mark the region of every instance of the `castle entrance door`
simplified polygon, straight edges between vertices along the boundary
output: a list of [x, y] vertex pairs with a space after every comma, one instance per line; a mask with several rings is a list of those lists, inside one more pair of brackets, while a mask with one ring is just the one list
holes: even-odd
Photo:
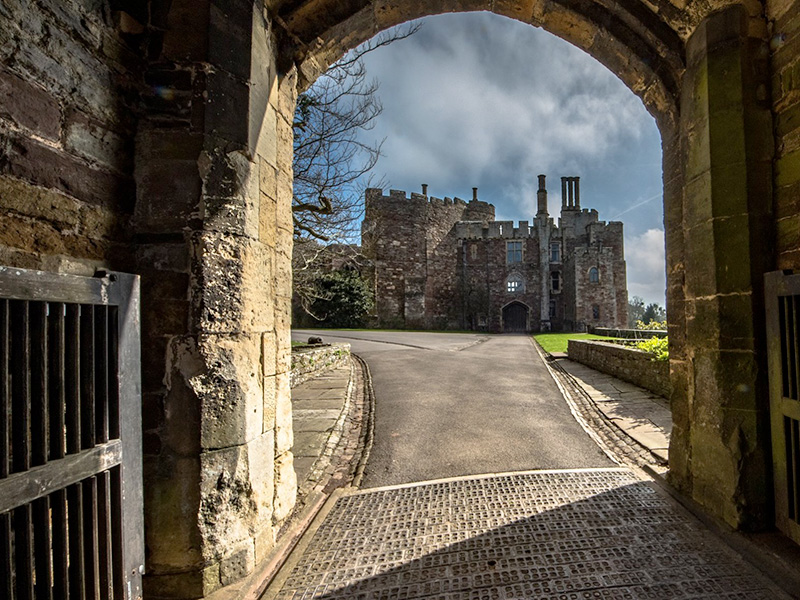
[[525, 332], [528, 328], [528, 307], [519, 302], [513, 302], [503, 308], [502, 314], [503, 332]]

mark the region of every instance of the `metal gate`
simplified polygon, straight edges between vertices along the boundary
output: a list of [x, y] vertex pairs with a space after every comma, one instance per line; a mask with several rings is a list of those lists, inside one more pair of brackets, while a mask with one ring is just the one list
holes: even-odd
[[89, 278], [0, 267], [0, 545], [0, 598], [11, 600], [134, 599], [142, 597], [143, 551], [139, 311], [139, 281], [137, 276], [112, 272]]
[[770, 409], [776, 520], [777, 527], [796, 542], [800, 543], [800, 276], [782, 272], [773, 272], [765, 275], [765, 294], [769, 372]]

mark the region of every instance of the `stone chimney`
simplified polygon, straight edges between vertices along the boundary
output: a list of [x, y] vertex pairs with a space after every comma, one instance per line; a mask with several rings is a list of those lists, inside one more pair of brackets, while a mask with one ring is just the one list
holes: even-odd
[[561, 177], [562, 187], [562, 210], [580, 210], [580, 177]]
[[478, 195], [477, 193], [478, 189], [477, 186], [472, 188], [473, 194], [472, 200], [475, 201], [479, 200], [478, 199]]
[[421, 183], [422, 190], [422, 194], [426, 196], [427, 196], [427, 192], [428, 184], [423, 183], [422, 185]]
[[547, 217], [548, 213], [547, 202], [547, 193], [544, 174], [540, 174], [538, 177], [539, 186], [537, 194], [537, 202], [538, 208], [536, 217], [540, 216]]

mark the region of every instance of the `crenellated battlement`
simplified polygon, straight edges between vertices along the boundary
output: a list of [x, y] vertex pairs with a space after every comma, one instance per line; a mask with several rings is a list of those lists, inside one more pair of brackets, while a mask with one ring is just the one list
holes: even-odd
[[455, 233], [457, 239], [520, 239], [532, 237], [538, 235], [534, 227], [530, 226], [528, 221], [520, 221], [515, 228], [513, 221], [493, 221], [489, 222], [475, 221], [462, 221], [455, 224]]
[[469, 207], [472, 211], [490, 212], [493, 218], [494, 210], [494, 206], [490, 203], [479, 200], [475, 197], [468, 202], [456, 196], [452, 198], [448, 197], [440, 198], [422, 193], [412, 192], [409, 195], [406, 191], [391, 189], [385, 194], [381, 188], [368, 188], [365, 193], [365, 199], [368, 204], [380, 203], [385, 204], [391, 202], [424, 202], [429, 205], [435, 207], [454, 206]]

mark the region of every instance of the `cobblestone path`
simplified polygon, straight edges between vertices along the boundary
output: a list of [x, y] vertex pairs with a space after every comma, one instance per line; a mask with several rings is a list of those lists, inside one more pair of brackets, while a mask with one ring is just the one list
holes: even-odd
[[265, 597], [283, 600], [306, 599], [543, 599], [551, 600], [700, 598], [754, 600], [773, 600], [787, 598], [662, 491], [625, 469], [592, 469], [561, 471], [541, 471], [454, 479], [362, 491], [341, 495], [327, 512], [323, 512]]

